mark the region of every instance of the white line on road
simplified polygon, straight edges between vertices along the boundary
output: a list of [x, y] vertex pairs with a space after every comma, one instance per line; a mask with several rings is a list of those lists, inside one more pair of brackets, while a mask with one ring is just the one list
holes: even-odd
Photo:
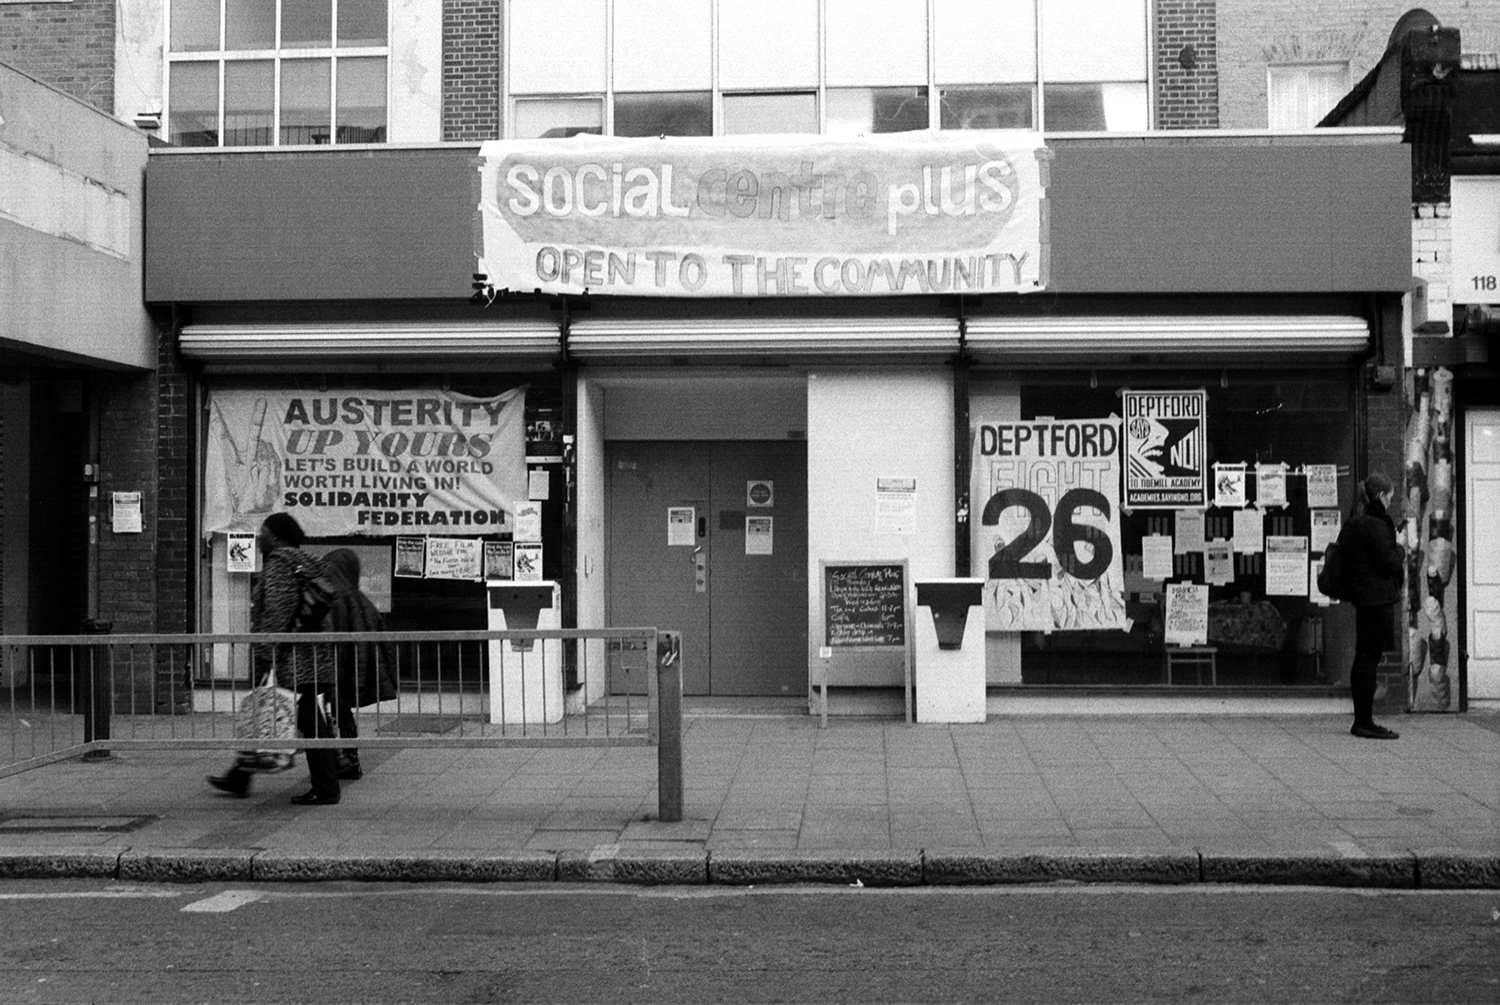
[[265, 892], [230, 889], [210, 897], [187, 904], [180, 910], [189, 912], [225, 913], [261, 899], [265, 896]]
[[66, 899], [122, 899], [137, 898], [158, 899], [179, 897], [183, 894], [176, 891], [136, 890], [104, 890], [102, 891], [77, 891], [50, 893], [10, 893], [0, 894], [0, 901], [8, 901]]

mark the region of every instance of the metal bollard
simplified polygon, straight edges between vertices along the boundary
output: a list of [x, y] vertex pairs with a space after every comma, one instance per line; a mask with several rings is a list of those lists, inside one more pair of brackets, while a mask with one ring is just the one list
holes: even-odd
[[681, 636], [679, 632], [659, 632], [657, 645], [658, 705], [658, 782], [659, 798], [658, 819], [664, 822], [681, 822], [683, 813], [682, 700]]
[[[109, 740], [114, 696], [112, 682], [106, 668], [106, 656], [99, 645], [79, 646], [79, 659], [82, 665], [77, 676], [83, 688], [82, 706], [84, 742]], [[82, 624], [82, 635], [109, 635], [112, 630], [112, 622], [85, 619]], [[110, 750], [101, 748], [89, 751], [83, 755], [83, 760], [106, 760], [111, 758]]]

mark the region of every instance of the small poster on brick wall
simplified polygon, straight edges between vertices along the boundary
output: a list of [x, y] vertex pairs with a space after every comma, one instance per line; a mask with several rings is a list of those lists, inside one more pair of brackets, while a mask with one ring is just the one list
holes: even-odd
[[142, 492], [112, 492], [112, 529], [114, 533], [142, 533]]

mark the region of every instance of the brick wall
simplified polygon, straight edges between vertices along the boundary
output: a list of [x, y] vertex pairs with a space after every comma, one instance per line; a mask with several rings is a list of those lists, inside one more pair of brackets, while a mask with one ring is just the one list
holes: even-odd
[[1452, 324], [1451, 258], [1452, 245], [1450, 204], [1446, 203], [1430, 204], [1414, 205], [1413, 234], [1413, 274], [1427, 281], [1427, 320]]
[[0, 61], [111, 114], [114, 107], [114, 69], [116, 21], [116, 0], [74, 0], [68, 3], [25, 3], [0, 5]]
[[1217, 0], [1156, 0], [1156, 72], [1157, 76], [1156, 123], [1160, 129], [1194, 129], [1217, 128], [1219, 121], [1219, 93], [1216, 14]]
[[443, 0], [443, 116], [442, 137], [444, 141], [481, 141], [501, 136], [501, 54], [502, 0]]
[[1398, 19], [1416, 5], [1428, 10], [1446, 26], [1460, 28], [1465, 51], [1494, 51], [1500, 48], [1500, 0], [1426, 0], [1418, 5], [1405, 0], [1217, 0], [1219, 121], [1225, 129], [1262, 129], [1267, 127], [1267, 66], [1273, 63], [1318, 62], [1348, 62], [1350, 88], [1375, 66], [1383, 54]]

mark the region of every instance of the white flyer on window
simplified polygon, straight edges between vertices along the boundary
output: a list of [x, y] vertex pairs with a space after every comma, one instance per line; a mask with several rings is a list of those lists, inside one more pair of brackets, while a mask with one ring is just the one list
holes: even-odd
[[540, 581], [542, 577], [543, 546], [539, 543], [516, 543], [514, 551], [514, 577], [516, 581]]
[[1148, 535], [1142, 538], [1143, 553], [1142, 574], [1146, 580], [1164, 580], [1173, 576], [1173, 539], [1166, 535]]
[[1247, 554], [1259, 553], [1263, 550], [1264, 534], [1264, 516], [1258, 508], [1248, 507], [1233, 512], [1233, 541], [1234, 551]]
[[1206, 510], [1177, 510], [1175, 514], [1174, 553], [1179, 555], [1202, 552], [1205, 546], [1206, 534], [1205, 526], [1206, 520]]
[[482, 576], [482, 542], [476, 539], [429, 536], [426, 540], [426, 577], [430, 579], [480, 580]]
[[1183, 645], [1204, 645], [1207, 641], [1208, 607], [1208, 589], [1206, 585], [1190, 583], [1167, 583], [1166, 588], [1166, 603], [1164, 623], [1164, 639], [1168, 644]]
[[1337, 469], [1335, 465], [1304, 465], [1303, 470], [1307, 484], [1307, 505], [1311, 508], [1339, 508], [1337, 477]]
[[1304, 536], [1268, 536], [1265, 540], [1265, 570], [1266, 592], [1267, 596], [1307, 596], [1309, 565], [1308, 556], [1308, 538]]
[[1263, 509], [1284, 507], [1288, 505], [1286, 476], [1288, 469], [1286, 464], [1256, 464], [1256, 504]]
[[1240, 508], [1247, 504], [1247, 472], [1245, 463], [1214, 463], [1213, 468], [1214, 499], [1213, 506], [1223, 508]]
[[1326, 559], [1321, 556], [1310, 561], [1308, 583], [1308, 597], [1310, 602], [1318, 606], [1328, 607], [1339, 602], [1323, 594], [1317, 585], [1317, 580], [1322, 571]]
[[513, 539], [517, 542], [538, 542], [542, 539], [541, 516], [541, 506], [539, 502], [531, 500], [514, 502], [515, 528]]
[[1328, 545], [1336, 541], [1341, 530], [1341, 511], [1336, 509], [1315, 509], [1311, 511], [1310, 551], [1315, 554], [1324, 554]]
[[1217, 539], [1205, 546], [1205, 580], [1210, 585], [1227, 585], [1235, 579], [1234, 569], [1233, 552], [1230, 542], [1222, 539]]

